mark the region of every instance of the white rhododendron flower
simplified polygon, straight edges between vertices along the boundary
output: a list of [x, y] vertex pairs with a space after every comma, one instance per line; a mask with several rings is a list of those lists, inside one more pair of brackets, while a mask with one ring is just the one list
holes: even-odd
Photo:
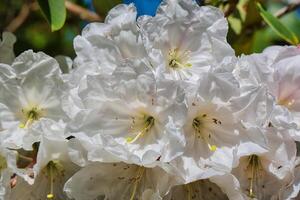
[[40, 131], [44, 134], [41, 139], [41, 142], [34, 145], [34, 150], [29, 152], [21, 151], [18, 152], [19, 162], [16, 163], [18, 168], [17, 173], [18, 177], [13, 177], [16, 179], [16, 183], [9, 194], [11, 199], [67, 199], [67, 198], [63, 191], [63, 187], [66, 181], [77, 171], [79, 167], [71, 161], [68, 152], [68, 140], [64, 136], [64, 127], [52, 127], [50, 126], [56, 122], [52, 121], [50, 124], [46, 121], [43, 123], [48, 123], [47, 131], [45, 125]]
[[241, 92], [240, 96], [232, 100], [232, 104], [235, 105], [233, 109], [234, 109], [237, 116], [243, 120], [246, 125], [251, 126], [262, 126], [268, 124], [273, 107], [275, 103], [274, 99], [268, 91], [268, 86], [263, 83], [270, 80], [270, 74], [267, 69], [268, 65], [267, 59], [263, 55], [255, 55], [243, 56], [239, 59], [236, 67], [233, 73], [239, 82], [241, 87]]
[[[38, 138], [32, 140], [35, 125], [42, 119], [52, 119], [58, 121], [65, 120], [66, 116], [63, 110], [61, 100], [66, 93], [67, 89], [60, 75], [59, 67], [56, 61], [52, 58], [42, 53], [34, 53], [31, 51], [27, 51], [20, 55], [14, 62], [10, 68], [4, 65], [0, 65], [0, 75], [6, 78], [1, 81], [0, 90], [1, 94], [0, 99], [0, 121], [2, 129], [1, 137], [5, 146], [13, 148], [23, 148], [30, 149], [33, 142], [37, 142]], [[28, 143], [26, 141], [29, 137], [32, 142]], [[7, 76], [6, 70], [9, 69], [9, 76]], [[3, 68], [4, 73], [1, 72]]]
[[261, 149], [249, 148], [248, 152], [238, 152], [239, 160], [231, 173], [239, 180], [242, 193], [246, 199], [257, 199], [261, 200], [270, 199], [276, 199], [285, 188], [287, 186], [291, 184], [293, 178], [293, 174], [296, 158], [296, 146], [293, 140], [288, 135], [284, 135], [284, 130], [281, 134], [276, 128], [270, 127], [265, 130], [265, 134], [268, 142], [267, 151], [262, 151]]
[[[144, 65], [135, 66], [132, 62], [128, 65], [118, 68], [113, 75], [109, 77], [100, 75], [87, 77], [87, 88], [79, 94], [87, 111], [84, 117], [81, 114], [76, 118], [74, 130], [78, 129], [78, 125], [80, 120], [80, 131], [85, 132], [88, 136], [92, 137], [98, 134], [109, 142], [103, 145], [109, 151], [118, 155], [139, 163], [150, 163], [159, 159], [163, 161], [169, 161], [183, 152], [183, 146], [185, 142], [181, 131], [186, 110], [183, 91], [178, 84], [172, 81], [163, 81], [155, 80], [151, 72]], [[74, 133], [75, 138], [77, 133]]]
[[229, 103], [230, 97], [236, 95], [237, 87], [234, 82], [231, 82], [231, 77], [225, 77], [229, 74], [217, 73], [203, 73], [196, 86], [193, 92], [188, 93], [187, 96], [188, 111], [183, 130], [183, 133], [186, 139], [185, 151], [183, 155], [171, 162], [180, 172], [185, 180], [190, 181], [196, 180], [201, 177], [203, 178], [218, 174], [222, 174], [211, 169], [211, 166], [215, 164], [219, 158], [223, 157], [219, 164], [226, 168], [224, 171], [230, 171], [233, 160], [234, 149], [237, 147], [240, 142], [239, 130], [241, 127], [238, 120], [234, 116]]
[[84, 28], [81, 34], [74, 39], [75, 59], [59, 56], [53, 58], [41, 52], [26, 51], [15, 58], [13, 48], [16, 39], [11, 33], [4, 33], [0, 45], [0, 200], [37, 200], [41, 199], [70, 200], [286, 200], [299, 199], [300, 183], [300, 150], [300, 47], [274, 46], [259, 53], [237, 57], [226, 40], [228, 27], [226, 19], [219, 9], [207, 6], [199, 6], [193, 0], [163, 0], [155, 16], [138, 16], [134, 4], [120, 4], [113, 8], [106, 17], [104, 23], [91, 23]]
[[159, 167], [148, 167], [131, 164], [127, 164], [122, 162], [116, 163], [99, 163], [95, 162], [95, 163], [88, 165], [75, 174], [66, 184], [64, 188], [70, 198], [92, 200], [96, 199], [102, 196], [106, 197], [105, 199], [117, 200], [122, 199], [126, 200], [143, 199], [150, 200], [149, 196], [155, 197], [157, 192], [160, 196], [164, 196], [168, 192], [170, 187], [176, 183], [176, 179]]
[[75, 77], [77, 76], [81, 77], [83, 72], [87, 74], [103, 73], [104, 74], [111, 74], [116, 67], [122, 62], [128, 59], [137, 60], [142, 59], [147, 56], [143, 45], [141, 36], [138, 30], [136, 23], [137, 12], [133, 4], [128, 5], [122, 4], [112, 9], [108, 14], [105, 20], [105, 23], [91, 23], [84, 28], [81, 36], [77, 36], [74, 40], [74, 45], [77, 56], [75, 62], [76, 71], [74, 73]]
[[71, 90], [69, 98], [73, 105], [68, 105], [68, 114], [73, 117], [78, 113], [83, 106], [78, 98], [78, 87], [80, 82], [80, 88], [82, 89], [86, 87], [86, 75], [105, 74], [109, 75], [112, 74], [116, 67], [127, 60], [131, 60], [137, 62], [149, 62], [143, 58], [147, 56], [136, 22], [137, 12], [133, 4], [128, 5], [122, 4], [112, 9], [108, 14], [105, 20], [105, 23], [92, 23], [88, 25], [83, 29], [82, 34], [74, 39], [74, 46], [77, 56], [74, 61], [74, 69], [69, 82], [73, 89]]
[[299, 190], [300, 192], [300, 173], [299, 158], [298, 158], [295, 163], [294, 175], [293, 179], [293, 183], [289, 185], [285, 188], [281, 194], [280, 198], [283, 199], [291, 199], [296, 198], [296, 199], [300, 197]]
[[[240, 108], [240, 114], [247, 117], [249, 122], [259, 123], [261, 125], [273, 125], [277, 127], [291, 127], [290, 135], [299, 141], [299, 131], [295, 129], [299, 128], [299, 117], [298, 104], [297, 102], [299, 98], [298, 92], [299, 78], [299, 67], [297, 63], [299, 59], [299, 48], [295, 47], [279, 47], [275, 46], [267, 49], [261, 54], [256, 54], [242, 57], [234, 72], [235, 75], [240, 82], [243, 89], [243, 96], [248, 99], [252, 99], [250, 103]], [[251, 113], [260, 113], [256, 119], [248, 119], [251, 117]], [[235, 103], [243, 104], [242, 101], [235, 101]]]
[[200, 73], [208, 70], [216, 65], [221, 63], [227, 56], [234, 56], [233, 51], [226, 41], [227, 23], [223, 15], [219, 10], [212, 7], [198, 7], [196, 2], [187, 0], [181, 1], [168, 0], [163, 2], [157, 12], [156, 16], [152, 17], [143, 17], [138, 20], [141, 27], [142, 33], [145, 40], [145, 45], [153, 67], [158, 75], [168, 79], [179, 80], [177, 79], [195, 81], [199, 78]]
[[279, 54], [273, 62], [273, 72], [274, 84], [269, 85], [271, 93], [275, 96], [277, 103], [287, 108], [293, 115], [298, 122], [300, 118], [300, 90], [299, 86], [300, 80], [300, 68], [298, 63], [300, 59], [300, 49], [296, 47], [290, 47], [281, 49], [278, 53]]

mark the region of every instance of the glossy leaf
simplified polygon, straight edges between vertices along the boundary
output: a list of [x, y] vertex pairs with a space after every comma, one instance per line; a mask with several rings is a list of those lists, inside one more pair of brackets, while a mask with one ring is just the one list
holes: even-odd
[[66, 18], [66, 11], [65, 4], [64, 0], [38, 0], [38, 2], [43, 14], [47, 20], [51, 27], [52, 32], [53, 31], [56, 31], [62, 28], [65, 22]]
[[260, 14], [266, 23], [283, 39], [291, 44], [295, 45], [299, 43], [299, 41], [296, 35], [291, 31], [282, 23], [275, 17], [273, 15], [262, 8], [261, 4], [258, 3], [257, 6], [260, 12]]

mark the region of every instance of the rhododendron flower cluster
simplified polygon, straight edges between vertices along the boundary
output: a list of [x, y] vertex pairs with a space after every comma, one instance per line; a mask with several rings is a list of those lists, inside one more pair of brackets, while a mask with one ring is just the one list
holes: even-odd
[[300, 161], [297, 155], [297, 143], [300, 139], [300, 49], [292, 46], [279, 46], [269, 47], [263, 53], [237, 57], [227, 41], [227, 22], [221, 11], [214, 7], [200, 6], [189, 0], [164, 0], [154, 16], [138, 16], [134, 5], [118, 5], [109, 12], [104, 23], [91, 23], [84, 28], [81, 34], [74, 39], [74, 46], [77, 56], [73, 62], [64, 63], [41, 52], [26, 51], [15, 58], [12, 48], [16, 37], [4, 32], [0, 48], [0, 199], [7, 200], [69, 199], [82, 200], [242, 200], [254, 199], [259, 200], [284, 200], [297, 198], [300, 188]]

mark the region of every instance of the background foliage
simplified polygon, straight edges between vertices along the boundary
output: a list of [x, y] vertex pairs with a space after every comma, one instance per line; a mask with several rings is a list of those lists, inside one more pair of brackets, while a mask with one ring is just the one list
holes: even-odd
[[[6, 30], [13, 31], [18, 40], [15, 45], [15, 49], [16, 55], [28, 49], [32, 49], [35, 51], [43, 51], [52, 56], [61, 55], [66, 55], [73, 58], [75, 55], [73, 48], [73, 40], [75, 36], [79, 34], [84, 26], [93, 21], [103, 21], [108, 11], [117, 4], [122, 3], [122, 0], [73, 0], [65, 1], [66, 9], [66, 19], [64, 22], [64, 9], [63, 4], [58, 6], [51, 11], [51, 2], [58, 2], [64, 0], [40, 0], [39, 2], [42, 8], [42, 12], [37, 1], [33, 0], [0, 0], [0, 32]], [[292, 43], [297, 44], [300, 37], [300, 19], [299, 0], [229, 0], [225, 1], [217, 0], [198, 0], [197, 2], [202, 5], [212, 5], [221, 8], [224, 12], [229, 22], [230, 28], [228, 36], [228, 41], [236, 51], [236, 55], [258, 52], [271, 45], [280, 45]], [[136, 5], [140, 15], [145, 14], [154, 14], [157, 6], [161, 0], [134, 0]], [[124, 0], [125, 3], [131, 3], [133, 0]], [[262, 6], [260, 10], [258, 6], [259, 2]], [[56, 24], [52, 25], [53, 20]]]

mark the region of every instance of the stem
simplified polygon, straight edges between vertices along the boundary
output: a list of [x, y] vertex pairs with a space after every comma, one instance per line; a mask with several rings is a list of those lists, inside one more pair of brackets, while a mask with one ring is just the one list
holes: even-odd
[[227, 4], [229, 4], [227, 8], [224, 12], [224, 16], [227, 17], [231, 14], [236, 10], [236, 7], [239, 1], [237, 0], [232, 0]]
[[25, 3], [21, 8], [21, 9], [19, 13], [16, 18], [13, 19], [5, 29], [5, 30], [10, 32], [14, 32], [25, 22], [28, 17], [30, 13], [30, 5], [29, 5]]
[[300, 0], [296, 0], [298, 1], [295, 1], [292, 3], [282, 8], [275, 13], [275, 16], [279, 18], [295, 10], [299, 7], [300, 7]]
[[[37, 2], [32, 2], [34, 3], [25, 3], [23, 4], [19, 13], [9, 24], [5, 29], [7, 31], [11, 32], [15, 32], [26, 20], [29, 16], [31, 11], [35, 11], [40, 8], [39, 7]], [[103, 18], [94, 12], [89, 11], [89, 10], [74, 3], [66, 0], [65, 3], [66, 9], [72, 13], [79, 16], [82, 20], [85, 20], [90, 22], [97, 21], [103, 21]]]

